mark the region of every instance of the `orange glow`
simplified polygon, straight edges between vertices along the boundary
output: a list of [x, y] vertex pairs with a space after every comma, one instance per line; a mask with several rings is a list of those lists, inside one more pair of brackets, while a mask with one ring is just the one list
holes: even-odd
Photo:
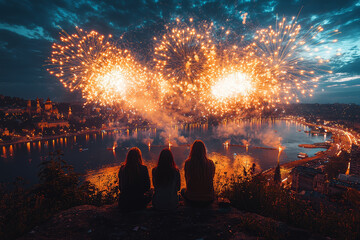
[[3, 154], [6, 158], [7, 152], [6, 151], [6, 147], [4, 145], [2, 148]]
[[10, 145], [9, 150], [10, 156], [13, 156], [14, 152], [13, 145]]
[[228, 150], [229, 148], [230, 143], [231, 142], [227, 141], [223, 144], [225, 149]]
[[27, 149], [27, 150], [30, 154], [31, 150], [31, 146], [30, 142], [28, 142], [26, 143]]
[[[273, 26], [258, 30], [248, 36], [253, 36], [252, 41], [239, 41], [238, 45], [216, 45], [217, 39], [213, 38], [217, 33], [226, 40], [233, 32], [225, 29], [223, 33], [218, 33], [212, 22], [197, 22], [191, 18], [188, 20], [180, 19], [165, 25], [165, 33], [159, 37], [154, 37], [154, 56], [148, 66], [141, 65], [128, 49], [118, 46], [111, 36], [104, 36], [95, 31], [88, 32], [76, 27], [76, 33], [70, 35], [63, 30], [60, 34], [60, 43], [53, 43], [48, 72], [57, 77], [62, 84], [71, 91], [80, 90], [86, 102], [117, 106], [135, 112], [152, 112], [166, 110], [170, 111], [198, 113], [202, 115], [221, 115], [232, 113], [241, 113], [245, 109], [260, 110], [273, 107], [279, 103], [299, 102], [301, 98], [312, 96], [319, 80], [320, 73], [332, 73], [325, 64], [330, 61], [313, 53], [324, 50], [331, 51], [328, 45], [337, 41], [324, 36], [324, 30], [320, 25], [311, 27], [307, 30], [302, 29], [296, 17], [288, 21], [285, 17]], [[330, 36], [340, 33], [335, 30]]]

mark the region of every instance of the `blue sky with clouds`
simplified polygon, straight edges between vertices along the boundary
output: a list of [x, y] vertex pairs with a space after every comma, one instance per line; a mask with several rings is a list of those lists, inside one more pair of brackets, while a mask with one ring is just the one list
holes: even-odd
[[[95, 30], [103, 34], [112, 34], [116, 37], [122, 36], [127, 42], [128, 47], [135, 51], [146, 60], [151, 55], [152, 43], [152, 38], [161, 32], [165, 23], [171, 22], [176, 18], [193, 18], [197, 21], [210, 21], [219, 26], [223, 26], [239, 35], [275, 24], [276, 17], [285, 17], [290, 18], [300, 13], [298, 21], [304, 29], [320, 23], [328, 34], [337, 28], [341, 33], [336, 36], [338, 41], [332, 45], [333, 49], [341, 49], [341, 55], [322, 53], [331, 60], [330, 65], [334, 73], [319, 75], [320, 83], [312, 98], [302, 99], [302, 102], [334, 103], [335, 102], [360, 104], [360, 0], [285, 0], [281, 1], [255, 0], [237, 0], [209, 1], [187, 0], [183, 1], [147, 0], [109, 1], [81, 0], [77, 1], [63, 0], [0, 0], [0, 94], [30, 98], [40, 97], [45, 98], [49, 96], [58, 101], [67, 101], [78, 98], [74, 93], [69, 93], [57, 80], [50, 76], [46, 70], [46, 60], [51, 53], [51, 44], [59, 38], [59, 26], [71, 34], [76, 25], [86, 30]], [[243, 24], [244, 13], [247, 13], [246, 24]]]

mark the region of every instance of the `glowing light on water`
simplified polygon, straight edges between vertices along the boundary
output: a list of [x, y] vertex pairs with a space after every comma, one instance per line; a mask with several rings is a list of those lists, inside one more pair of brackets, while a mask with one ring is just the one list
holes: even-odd
[[28, 153], [32, 152], [31, 151], [31, 146], [30, 142], [27, 142], [26, 144]]

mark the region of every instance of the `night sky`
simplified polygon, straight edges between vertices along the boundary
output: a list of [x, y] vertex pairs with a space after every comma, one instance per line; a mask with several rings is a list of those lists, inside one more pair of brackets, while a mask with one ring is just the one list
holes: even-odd
[[[0, 94], [26, 98], [49, 97], [56, 101], [69, 101], [78, 99], [77, 95], [68, 91], [54, 78], [46, 70], [46, 60], [50, 56], [52, 43], [59, 40], [60, 27], [69, 33], [73, 33], [76, 25], [86, 30], [95, 30], [102, 34], [111, 34], [116, 38], [122, 37], [127, 46], [138, 55], [139, 61], [147, 62], [152, 53], [153, 36], [160, 36], [164, 25], [178, 18], [183, 19], [194, 18], [195, 21], [210, 21], [219, 26], [223, 26], [235, 33], [241, 34], [274, 24], [277, 16], [290, 18], [297, 15], [301, 9], [299, 22], [303, 28], [316, 24], [321, 23], [327, 33], [338, 28], [341, 33], [335, 37], [339, 40], [333, 47], [342, 51], [342, 56], [330, 55], [333, 74], [321, 76], [319, 87], [312, 98], [302, 100], [302, 102], [335, 103], [355, 103], [360, 104], [360, 0], [288, 0], [280, 1], [258, 0], [240, 0], [236, 1], [228, 0], [217, 1], [139, 0], [111, 1], [103, 0], [99, 1], [83, 0], [74, 1], [48, 0], [0, 0]], [[247, 13], [246, 24], [243, 24], [244, 13]]]

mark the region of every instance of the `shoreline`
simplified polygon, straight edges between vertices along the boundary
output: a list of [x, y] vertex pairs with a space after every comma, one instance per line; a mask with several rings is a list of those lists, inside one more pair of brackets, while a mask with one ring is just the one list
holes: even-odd
[[127, 128], [104, 128], [102, 129], [96, 129], [90, 130], [74, 133], [66, 133], [54, 136], [39, 137], [29, 140], [20, 140], [12, 142], [2, 143], [0, 143], [0, 147], [13, 145], [18, 144], [36, 142], [40, 141], [40, 142], [58, 139], [59, 138], [68, 137], [79, 136], [89, 134], [98, 133], [102, 131], [109, 131], [122, 130]]
[[[281, 169], [286, 171], [298, 166], [301, 166], [305, 164], [321, 160], [328, 157], [334, 156], [339, 154], [346, 149], [342, 149], [347, 146], [351, 148], [353, 142], [352, 138], [356, 138], [351, 134], [340, 128], [331, 127], [309, 123], [302, 121], [296, 121], [299, 123], [311, 127], [320, 127], [326, 130], [332, 134], [333, 141], [328, 149], [324, 151], [322, 151], [318, 154], [314, 156], [296, 160], [280, 164]], [[264, 173], [268, 175], [274, 173], [275, 167], [264, 171]], [[289, 177], [287, 176], [282, 177], [282, 181], [284, 181]], [[341, 141], [344, 140], [344, 142]]]

